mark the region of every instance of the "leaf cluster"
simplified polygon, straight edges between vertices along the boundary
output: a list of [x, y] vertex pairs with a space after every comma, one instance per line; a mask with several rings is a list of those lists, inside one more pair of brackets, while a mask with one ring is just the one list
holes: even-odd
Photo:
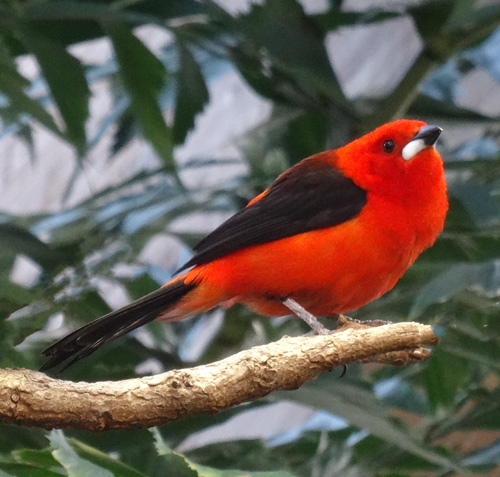
[[[440, 150], [445, 160], [451, 205], [444, 233], [388, 295], [356, 312], [355, 318], [393, 320], [416, 319], [434, 324], [442, 339], [428, 363], [404, 368], [354, 366], [342, 380], [326, 375], [301, 389], [216, 415], [188, 419], [151, 432], [141, 430], [94, 435], [78, 432], [46, 432], [0, 425], [0, 475], [149, 475], [214, 476], [252, 475], [261, 476], [439, 475], [469, 472], [478, 475], [499, 467], [500, 453], [499, 337], [500, 333], [500, 185], [499, 118], [480, 107], [463, 106], [464, 86], [473, 75], [486, 76], [497, 86], [490, 93], [492, 98], [500, 92], [500, 7], [493, 2], [430, 0], [386, 9], [373, 7], [350, 11], [334, 0], [321, 13], [307, 13], [297, 0], [270, 0], [251, 5], [246, 12], [231, 14], [212, 0], [136, 1], [18, 0], [0, 4], [0, 139], [16, 133], [31, 145], [34, 160], [39, 160], [33, 145], [33, 128], [40, 126], [71, 144], [81, 163], [106, 134], [112, 134], [111, 162], [138, 135], [148, 142], [162, 161], [160, 169], [139, 173], [61, 212], [32, 216], [0, 214], [0, 365], [39, 368], [41, 350], [69, 330], [109, 311], [104, 285], [136, 299], [157, 287], [188, 257], [190, 248], [207, 230], [181, 225], [209, 217], [227, 216], [268, 185], [283, 169], [312, 153], [340, 145], [379, 124], [401, 116], [418, 117], [445, 128]], [[171, 326], [155, 323], [110, 345], [67, 372], [65, 377], [77, 380], [118, 379], [214, 360], [250, 346], [305, 331], [296, 320], [264, 319], [238, 306], [223, 313], [218, 311]], [[230, 71], [237, 71], [255, 93], [269, 101], [271, 115], [236, 141], [242, 156], [230, 161], [213, 157], [195, 158], [181, 165], [175, 161], [175, 147], [182, 144], [209, 100], [209, 84]], [[384, 46], [392, 41], [394, 22], [410, 19], [422, 46], [387, 94], [349, 97], [342, 72], [334, 68], [326, 44], [331, 35], [377, 28], [384, 32]], [[213, 174], [230, 165], [242, 166], [248, 172], [217, 189], [188, 187], [182, 178], [194, 173]], [[87, 64], [74, 55], [71, 45], [106, 36], [114, 53], [105, 64]], [[110, 110], [93, 132], [87, 126], [93, 85], [106, 81], [112, 95]], [[152, 240], [163, 240], [176, 254], [169, 270], [139, 258]], [[146, 24], [165, 30], [169, 39], [157, 52], [149, 49], [134, 29]], [[27, 80], [16, 67], [18, 56], [30, 53], [40, 68], [35, 78]], [[38, 270], [33, 284], [19, 283], [12, 275], [21, 260]], [[287, 425], [270, 427], [282, 411]], [[379, 70], [365, 73], [367, 87]]]

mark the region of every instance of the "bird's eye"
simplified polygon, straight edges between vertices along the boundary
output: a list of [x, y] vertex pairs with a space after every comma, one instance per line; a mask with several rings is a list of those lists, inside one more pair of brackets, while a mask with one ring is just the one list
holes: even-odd
[[395, 148], [395, 144], [393, 140], [385, 140], [383, 144], [383, 148], [384, 152], [389, 153], [393, 152], [394, 148]]

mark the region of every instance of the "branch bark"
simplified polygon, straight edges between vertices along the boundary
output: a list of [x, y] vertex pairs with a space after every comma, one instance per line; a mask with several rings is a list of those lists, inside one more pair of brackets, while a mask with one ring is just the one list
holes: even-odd
[[217, 362], [193, 368], [176, 370], [154, 376], [112, 382], [78, 383], [50, 378], [42, 373], [25, 369], [0, 369], [0, 422], [13, 423], [44, 428], [68, 428], [98, 431], [113, 429], [161, 425], [173, 420], [203, 413], [216, 413], [235, 405], [263, 397], [276, 390], [295, 389], [323, 373], [344, 365], [362, 362], [379, 362], [395, 364], [407, 364], [428, 358], [429, 351], [421, 347], [438, 342], [430, 326], [413, 323], [398, 323], [375, 327], [348, 327], [328, 335], [312, 336], [284, 337], [279, 341], [244, 351]]

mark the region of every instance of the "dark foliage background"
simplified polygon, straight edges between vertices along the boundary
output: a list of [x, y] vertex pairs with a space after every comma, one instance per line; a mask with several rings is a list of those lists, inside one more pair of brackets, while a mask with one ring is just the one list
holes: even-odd
[[[105, 133], [114, 135], [110, 161], [140, 134], [162, 160], [161, 168], [142, 172], [59, 213], [31, 216], [0, 213], [0, 317], [0, 366], [38, 368], [42, 363], [40, 351], [66, 331], [110, 311], [97, 289], [97, 278], [122, 285], [133, 299], [154, 289], [173, 272], [139, 261], [140, 250], [158, 233], [171, 233], [182, 242], [180, 262], [202, 233], [171, 231], [173, 221], [196, 213], [233, 212], [272, 181], [279, 172], [309, 154], [340, 145], [379, 124], [400, 117], [419, 117], [446, 129], [439, 147], [446, 163], [451, 206], [445, 230], [435, 247], [425, 253], [390, 294], [354, 313], [360, 319], [417, 320], [434, 325], [442, 340], [427, 363], [406, 367], [352, 366], [344, 379], [326, 375], [297, 391], [284, 393], [213, 416], [203, 416], [169, 424], [160, 429], [94, 434], [0, 426], [0, 476], [90, 476], [230, 476], [243, 475], [262, 476], [447, 475], [455, 473], [496, 474], [500, 457], [500, 344], [500, 203], [499, 117], [459, 106], [465, 80], [475, 73], [487, 74], [494, 86], [500, 81], [500, 6], [494, 2], [439, 0], [394, 4], [389, 7], [347, 10], [340, 1], [331, 0], [323, 12], [308, 15], [296, 0], [267, 0], [236, 16], [210, 1], [178, 0], [166, 2], [19, 0], [0, 3], [0, 95], [1, 139], [16, 133], [33, 146], [33, 126], [37, 123], [75, 148], [81, 165]], [[173, 325], [152, 324], [147, 330], [121, 339], [66, 372], [64, 378], [80, 380], [118, 379], [215, 360], [250, 346], [305, 331], [297, 320], [267, 320], [238, 307], [229, 310], [222, 324], [214, 314]], [[174, 159], [174, 147], [181, 144], [209, 99], [207, 83], [217, 65], [236, 69], [258, 94], [272, 101], [272, 115], [238, 142], [247, 172], [216, 189], [187, 187], [184, 176], [202, 170], [214, 174], [229, 163], [208, 156], [179, 165]], [[386, 42], [392, 41], [391, 20], [404, 16], [412, 21], [423, 43], [411, 66], [389, 93], [377, 98], [347, 97], [325, 47], [325, 36], [343, 27], [386, 27]], [[104, 36], [110, 38], [115, 56], [105, 65], [85, 65], [67, 51], [67, 45]], [[106, 80], [112, 87], [112, 102], [108, 115], [92, 137], [86, 130], [93, 83]], [[174, 39], [155, 56], [131, 30], [146, 23], [158, 26], [171, 33]], [[27, 256], [42, 268], [40, 278], [30, 288], [13, 282], [10, 274], [17, 256]], [[42, 75], [30, 82], [18, 72], [16, 57], [28, 53], [35, 56]], [[265, 433], [266, 425], [294, 402], [303, 406], [284, 414], [290, 429], [280, 434]], [[262, 424], [263, 435], [242, 439], [242, 432], [250, 421]], [[467, 95], [500, 94], [500, 88], [485, 91], [469, 81]], [[297, 409], [313, 410], [307, 419], [299, 419]], [[166, 110], [173, 112], [168, 122], [163, 119]], [[63, 322], [52, 317], [63, 311]]]

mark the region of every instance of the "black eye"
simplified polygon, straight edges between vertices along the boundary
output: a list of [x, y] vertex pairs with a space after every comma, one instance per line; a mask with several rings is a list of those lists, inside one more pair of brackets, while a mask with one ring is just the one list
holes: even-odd
[[394, 148], [395, 148], [395, 144], [393, 140], [385, 140], [383, 144], [383, 148], [384, 152], [389, 153], [393, 152]]

